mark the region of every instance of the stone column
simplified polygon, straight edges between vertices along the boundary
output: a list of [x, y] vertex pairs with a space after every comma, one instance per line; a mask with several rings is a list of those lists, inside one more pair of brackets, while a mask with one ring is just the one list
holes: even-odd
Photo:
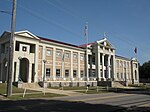
[[[90, 74], [92, 74], [92, 55], [90, 55]], [[90, 76], [89, 75], [89, 77], [90, 77]], [[93, 77], [92, 76], [92, 78], [93, 78]]]
[[99, 81], [101, 77], [100, 68], [100, 52], [97, 52], [95, 56], [96, 68], [96, 72], [98, 80]]
[[138, 60], [137, 63], [137, 69], [136, 67], [137, 73], [137, 80], [139, 86], [139, 72], [138, 67], [139, 69]]
[[35, 61], [34, 62], [35, 66], [35, 70], [34, 73], [35, 71], [34, 82], [38, 82], [38, 63], [39, 65], [38, 59], [39, 49], [39, 45], [37, 44], [34, 46], [36, 47], [35, 50]]
[[64, 61], [65, 57], [64, 58], [65, 54], [64, 49], [62, 51], [62, 81], [64, 77], [64, 69], [65, 69], [64, 65]]
[[20, 75], [19, 71], [20, 72], [19, 68], [20, 70], [20, 60], [18, 60], [16, 64], [16, 71], [15, 82], [17, 82], [19, 77], [21, 77], [18, 75]]
[[77, 71], [78, 75], [78, 80], [80, 80], [80, 76], [81, 78], [80, 73], [80, 52], [78, 52], [78, 73]]
[[87, 81], [89, 81], [89, 77], [88, 68], [88, 49], [86, 49], [86, 77]]
[[32, 67], [32, 63], [29, 62], [29, 74], [28, 79], [28, 83], [31, 83], [32, 71], [31, 73]]
[[104, 58], [105, 54], [102, 54], [102, 78], [105, 79], [104, 68]]
[[129, 80], [128, 79], [127, 70], [127, 62], [124, 62], [125, 66], [124, 65], [125, 72], [124, 70], [125, 74], [125, 81]]
[[[116, 75], [117, 75], [115, 70], [116, 66], [115, 64], [116, 60], [115, 59], [115, 55], [113, 55], [113, 62], [112, 67], [111, 67], [113, 72], [112, 75], [113, 80], [116, 80]], [[119, 65], [119, 67], [120, 67], [120, 66]]]
[[110, 63], [111, 55], [109, 55], [108, 58], [108, 79], [112, 78], [111, 77], [110, 68], [111, 67]]
[[45, 60], [45, 56], [46, 48], [47, 47], [43, 46], [43, 50], [42, 59], [42, 80], [44, 76], [44, 70], [45, 72], [44, 68], [44, 65], [43, 60]]
[[73, 76], [73, 51], [71, 51], [70, 58], [71, 59], [70, 62], [71, 60], [70, 65], [71, 63], [70, 70], [70, 79], [72, 82]]
[[53, 79], [55, 82], [56, 78], [56, 48], [54, 46], [53, 51]]

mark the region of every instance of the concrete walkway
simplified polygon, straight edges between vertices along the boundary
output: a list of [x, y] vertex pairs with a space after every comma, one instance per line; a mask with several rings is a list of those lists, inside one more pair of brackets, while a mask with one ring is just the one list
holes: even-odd
[[26, 88], [27, 90], [31, 90], [43, 92], [48, 93], [60, 94], [70, 96], [74, 96], [83, 95], [83, 93], [76, 92], [72, 90], [64, 90], [54, 89], [44, 88], [46, 89], [42, 88]]

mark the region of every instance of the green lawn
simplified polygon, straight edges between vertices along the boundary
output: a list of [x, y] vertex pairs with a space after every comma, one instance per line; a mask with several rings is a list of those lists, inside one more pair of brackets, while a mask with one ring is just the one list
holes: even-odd
[[139, 89], [143, 89], [150, 90], [150, 83], [146, 83], [144, 84], [140, 83], [139, 85], [137, 84], [130, 84], [129, 87], [134, 87]]
[[[81, 86], [83, 87], [63, 87], [63, 90], [86, 90], [88, 88], [85, 86]], [[91, 86], [90, 85], [89, 90], [96, 90], [98, 88], [96, 87]], [[51, 89], [60, 89], [61, 91], [62, 87], [48, 87]], [[106, 89], [106, 87], [97, 87], [100, 89]]]
[[[7, 83], [6, 85], [6, 83], [2, 83], [1, 85], [0, 83], [0, 94], [6, 94]], [[24, 91], [24, 89], [18, 88], [14, 86], [12, 86], [12, 94], [15, 93], [23, 93]], [[27, 93], [36, 92], [36, 91], [27, 90]]]
[[[82, 93], [87, 94], [97, 94], [109, 92], [108, 91], [106, 87], [102, 87], [100, 86], [99, 85], [98, 90], [97, 92], [97, 87], [90, 86], [88, 89], [88, 90], [87, 92], [87, 87], [85, 86], [81, 87], [63, 87], [63, 90], [73, 90], [73, 91]], [[57, 89], [62, 90], [62, 87], [48, 87], [51, 89]]]
[[[45, 96], [43, 92], [36, 91], [28, 90], [26, 90], [26, 92], [24, 99], [23, 97], [24, 89], [18, 88], [14, 86], [12, 86], [12, 96], [6, 98], [16, 100], [18, 100], [32, 98], [47, 98], [52, 97], [65, 96], [63, 95], [50, 93], [46, 93]], [[6, 87], [7, 89], [6, 83], [2, 83], [1, 85], [0, 83], [0, 95], [6, 95]]]
[[13, 95], [10, 97], [8, 97], [9, 99], [16, 100], [28, 99], [35, 98], [49, 98], [53, 97], [66, 96], [64, 95], [57, 94], [49, 93], [45, 93], [45, 96], [44, 93], [40, 92], [41, 93], [36, 93], [26, 94], [23, 98], [23, 94], [21, 95], [22, 94], [18, 95]]

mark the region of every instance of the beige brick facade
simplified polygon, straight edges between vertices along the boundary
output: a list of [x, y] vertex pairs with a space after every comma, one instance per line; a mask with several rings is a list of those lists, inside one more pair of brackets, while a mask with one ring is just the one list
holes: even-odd
[[[77, 83], [78, 82], [82, 82], [87, 83], [85, 82], [110, 81], [124, 81], [130, 83], [139, 83], [138, 62], [136, 59], [130, 59], [123, 57], [115, 55], [115, 50], [109, 41], [105, 38], [99, 41], [96, 41], [87, 45], [78, 46], [45, 38], [39, 37], [34, 35], [28, 31], [21, 31], [15, 33], [14, 51], [13, 68], [13, 82], [17, 82], [19, 78], [24, 82], [28, 83], [35, 82], [43, 81], [44, 80], [52, 84], [56, 82], [73, 82]], [[8, 46], [8, 40], [10, 36], [10, 32], [4, 32], [0, 39], [0, 47], [1, 51], [0, 60], [0, 81], [6, 82], [7, 72], [7, 67], [8, 57], [6, 56], [8, 52], [7, 50]]]

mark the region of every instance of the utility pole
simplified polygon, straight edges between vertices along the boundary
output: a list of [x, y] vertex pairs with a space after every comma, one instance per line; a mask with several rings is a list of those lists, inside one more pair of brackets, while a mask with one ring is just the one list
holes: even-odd
[[15, 24], [16, 10], [16, 0], [13, 0], [12, 12], [11, 27], [11, 36], [9, 42], [9, 63], [8, 68], [9, 66], [8, 72], [7, 87], [7, 97], [12, 95], [12, 77], [13, 73], [12, 72], [13, 62], [13, 58], [14, 44], [14, 38]]

